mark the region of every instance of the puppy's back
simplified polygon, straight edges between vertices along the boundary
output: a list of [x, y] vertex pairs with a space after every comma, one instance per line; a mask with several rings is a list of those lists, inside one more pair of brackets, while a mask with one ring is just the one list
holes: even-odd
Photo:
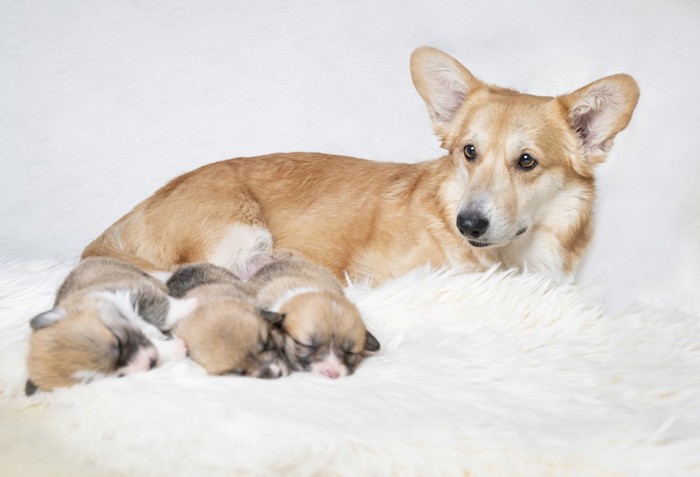
[[257, 295], [260, 302], [264, 305], [271, 303], [288, 291], [303, 288], [312, 288], [319, 291], [324, 291], [343, 296], [343, 290], [340, 284], [331, 272], [324, 267], [299, 258], [283, 258], [267, 264], [260, 269], [247, 283]]
[[88, 288], [98, 288], [102, 285], [118, 282], [147, 283], [158, 288], [162, 291], [166, 290], [164, 285], [158, 280], [132, 265], [115, 259], [104, 257], [90, 257], [81, 261], [68, 275], [58, 290], [55, 301], [55, 306], [69, 295]]
[[197, 263], [184, 265], [178, 268], [169, 279], [166, 284], [169, 294], [174, 297], [180, 298], [186, 295], [192, 290], [199, 287], [210, 284], [231, 285], [234, 290], [242, 283], [236, 275], [224, 268], [208, 263]]

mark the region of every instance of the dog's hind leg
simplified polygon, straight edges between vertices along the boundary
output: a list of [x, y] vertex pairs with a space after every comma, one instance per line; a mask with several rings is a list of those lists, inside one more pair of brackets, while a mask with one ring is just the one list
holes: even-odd
[[254, 198], [245, 191], [240, 191], [235, 198], [237, 206], [230, 223], [223, 226], [217, 240], [209, 250], [207, 254], [206, 261], [225, 268], [229, 270], [243, 280], [250, 278], [253, 274], [272, 259], [273, 239], [263, 220], [260, 205]]
[[222, 238], [207, 258], [208, 262], [221, 266], [230, 270], [244, 281], [249, 278], [266, 263], [271, 260], [273, 241], [269, 230], [259, 225], [251, 225], [238, 222], [229, 226]]

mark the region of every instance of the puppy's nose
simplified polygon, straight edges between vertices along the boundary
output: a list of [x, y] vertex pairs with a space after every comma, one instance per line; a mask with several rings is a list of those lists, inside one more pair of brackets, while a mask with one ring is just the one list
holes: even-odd
[[152, 369], [156, 367], [158, 362], [156, 358], [150, 358], [149, 363], [149, 369]]
[[327, 368], [322, 370], [321, 369], [320, 374], [321, 374], [328, 377], [332, 379], [336, 379], [341, 375], [338, 371], [334, 369], [329, 369]]
[[459, 213], [457, 220], [457, 227], [462, 234], [470, 238], [478, 238], [488, 229], [489, 223], [488, 219], [478, 213], [470, 212]]
[[270, 378], [279, 378], [286, 375], [286, 369], [281, 364], [271, 363], [268, 368], [270, 376]]

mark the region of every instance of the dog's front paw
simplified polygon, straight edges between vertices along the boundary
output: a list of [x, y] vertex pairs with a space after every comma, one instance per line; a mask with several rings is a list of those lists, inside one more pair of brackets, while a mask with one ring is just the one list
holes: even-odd
[[185, 343], [181, 338], [175, 337], [169, 340], [154, 342], [159, 353], [158, 365], [187, 357], [187, 348]]

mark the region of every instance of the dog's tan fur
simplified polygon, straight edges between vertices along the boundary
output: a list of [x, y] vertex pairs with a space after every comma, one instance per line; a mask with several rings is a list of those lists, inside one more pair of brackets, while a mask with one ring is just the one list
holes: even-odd
[[[627, 126], [640, 94], [635, 81], [627, 75], [608, 76], [563, 97], [539, 97], [482, 83], [452, 57], [438, 50], [425, 47], [417, 49], [410, 60], [414, 84], [427, 105], [435, 130], [449, 154], [437, 160], [413, 164], [384, 163], [315, 153], [278, 154], [217, 162], [178, 177], [119, 220], [86, 248], [82, 256], [114, 256], [151, 270], [171, 270], [181, 262], [210, 261], [225, 265], [226, 251], [236, 249], [244, 225], [254, 232], [268, 228], [277, 249], [291, 250], [331, 269], [340, 279], [345, 271], [353, 278], [372, 277], [376, 284], [428, 262], [435, 266], [457, 262], [479, 271], [501, 262], [508, 267], [547, 272], [557, 277], [572, 274], [591, 238], [594, 191], [594, 166], [604, 160], [616, 134]], [[482, 240], [490, 246], [476, 248], [460, 232], [455, 222], [460, 213], [478, 208], [494, 223]], [[522, 153], [532, 155], [539, 164], [529, 172], [517, 167]], [[477, 159], [465, 160], [464, 149], [467, 144], [476, 146]]]

